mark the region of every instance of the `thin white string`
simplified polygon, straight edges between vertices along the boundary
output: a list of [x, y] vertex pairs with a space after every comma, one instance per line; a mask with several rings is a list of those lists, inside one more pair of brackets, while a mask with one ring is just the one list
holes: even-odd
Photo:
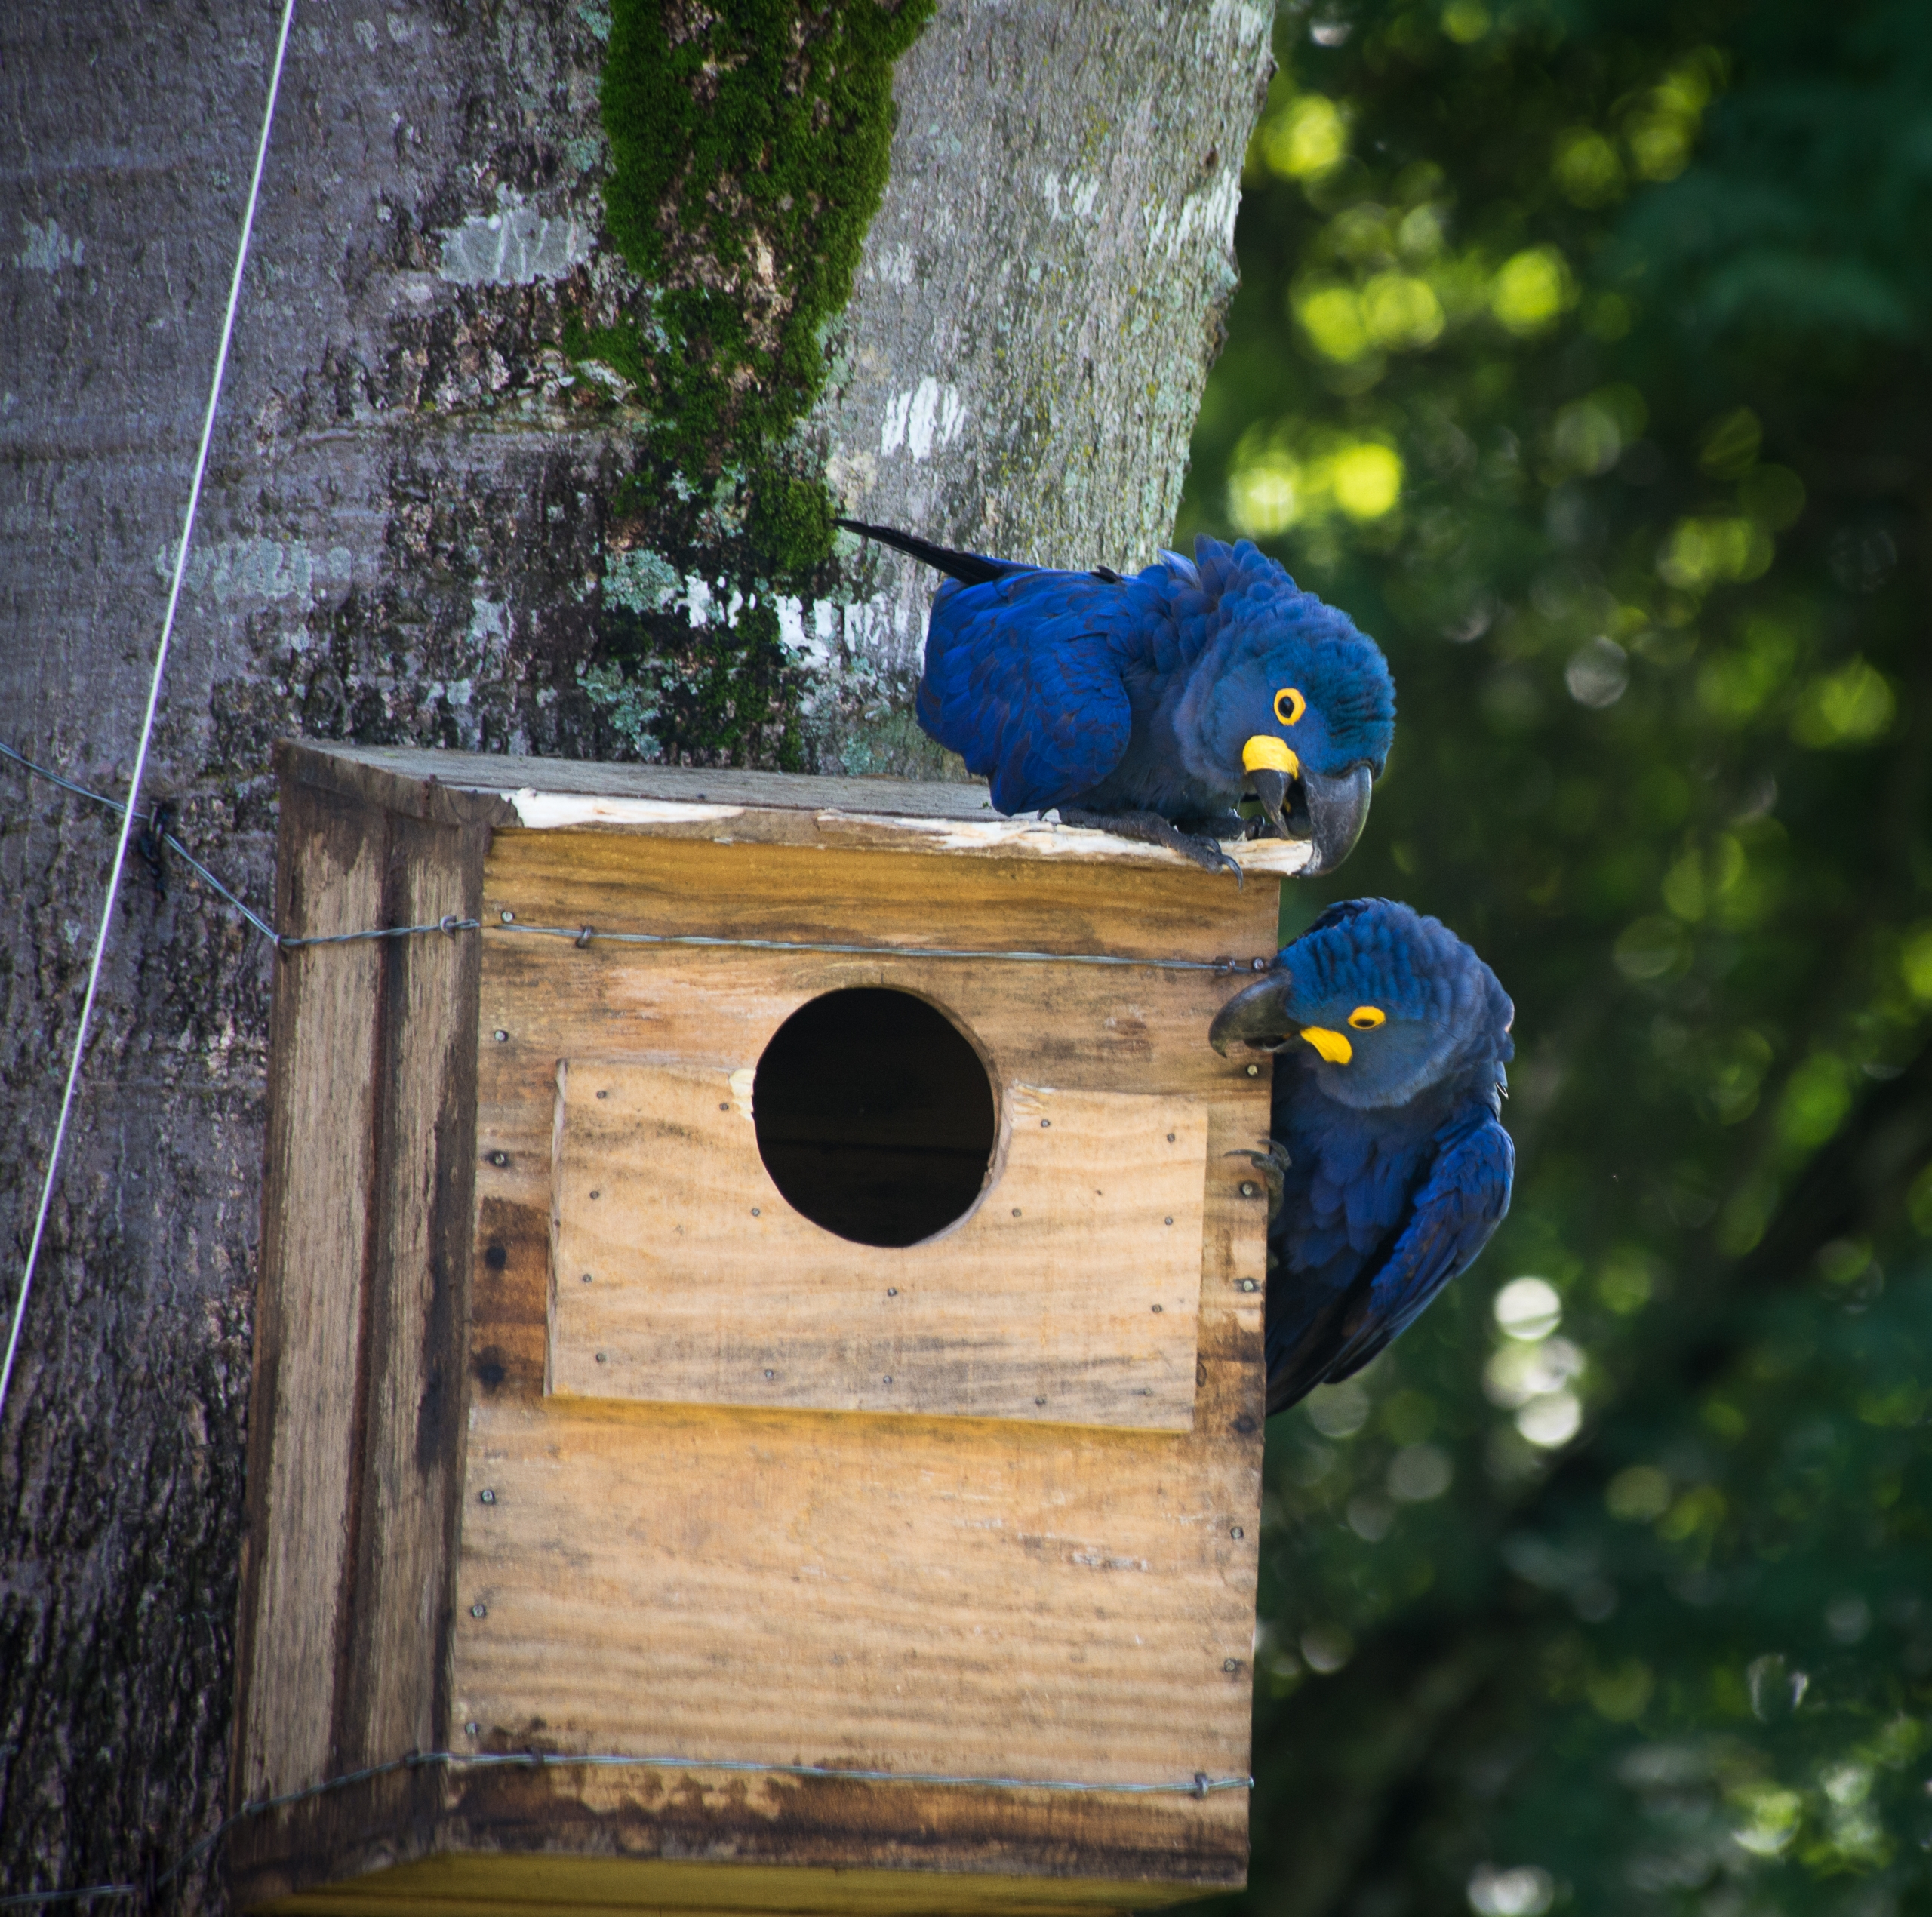
[[195, 463], [147, 701], [59, 1114], [0, 1375], [0, 1416], [5, 1407], [75, 1095], [97, 994], [149, 749], [238, 308], [296, 0], [285, 0], [280, 31]]

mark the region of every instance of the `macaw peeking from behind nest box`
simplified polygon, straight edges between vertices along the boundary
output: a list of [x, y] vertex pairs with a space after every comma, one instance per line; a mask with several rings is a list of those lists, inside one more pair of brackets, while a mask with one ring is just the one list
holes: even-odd
[[1487, 964], [1439, 922], [1396, 902], [1371, 898], [1336, 904], [1281, 952], [1266, 977], [1234, 997], [1212, 1022], [1211, 1040], [1223, 1054], [1238, 1041], [1275, 1053], [1269, 1155], [1283, 1180], [1282, 1201], [1272, 1223], [1265, 1338], [1269, 1414], [1287, 1408], [1318, 1383], [1340, 1382], [1367, 1364], [1479, 1254], [1508, 1209], [1514, 1168], [1513, 1143], [1500, 1122], [1514, 1008]]
[[1244, 540], [1232, 548], [1203, 536], [1192, 560], [1172, 552], [1130, 580], [1106, 568], [1070, 572], [951, 550], [893, 530], [844, 519], [838, 523], [948, 574], [933, 604], [916, 711], [924, 730], [990, 780], [992, 804], [1004, 814], [1057, 808], [1061, 821], [1172, 847], [1209, 870], [1239, 870], [1218, 842], [1251, 835], [1235, 809], [1250, 786], [1266, 815], [1255, 827], [1315, 842], [1307, 876], [1334, 870], [1358, 840], [1392, 738], [1395, 689], [1383, 654], [1343, 613], [1297, 587], [1284, 569]]

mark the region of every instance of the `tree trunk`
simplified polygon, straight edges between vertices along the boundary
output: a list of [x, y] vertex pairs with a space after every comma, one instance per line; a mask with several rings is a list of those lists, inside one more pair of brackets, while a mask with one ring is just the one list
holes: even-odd
[[[655, 423], [640, 393], [570, 331], [635, 307], [638, 280], [605, 236], [598, 86], [611, 20], [593, 0], [358, 8], [310, 0], [299, 11], [149, 781], [198, 857], [260, 907], [272, 897], [271, 741], [288, 734], [589, 756], [671, 755], [859, 770], [946, 770], [907, 716], [931, 578], [844, 538], [803, 590], [777, 591], [729, 500], [731, 449], [638, 504], [630, 480]], [[144, 1881], [214, 1827], [223, 1806], [272, 954], [231, 912], [177, 870], [160, 889], [132, 863], [0, 1446], [0, 1883], [7, 1890]], [[1187, 441], [1227, 291], [1240, 162], [1268, 69], [1269, 14], [1218, 1], [1154, 15], [1125, 0], [1017, 8], [947, 0], [898, 65], [890, 175], [815, 406], [784, 442], [787, 472], [827, 482], [845, 511], [1020, 556], [1123, 565], [1149, 558], [1177, 508]], [[0, 12], [5, 135], [0, 425], [6, 448], [0, 738], [83, 783], [118, 792], [131, 765], [275, 42], [272, 0], [76, 9], [29, 0]], [[13, 1120], [0, 1144], [1, 1297], [16, 1293], [114, 834], [111, 816], [0, 765], [0, 1068]], [[200, 1866], [170, 1891], [192, 1908], [222, 1903]]]

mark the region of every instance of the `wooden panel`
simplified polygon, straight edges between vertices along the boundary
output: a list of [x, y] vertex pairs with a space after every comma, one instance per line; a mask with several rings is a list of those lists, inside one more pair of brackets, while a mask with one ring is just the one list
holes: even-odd
[[[1102, 1780], [1239, 1773], [1246, 1765], [1261, 1412], [1260, 1353], [1266, 1199], [1244, 1157], [1267, 1131], [1267, 1070], [1220, 1058], [1204, 1042], [1208, 1021], [1239, 981], [1209, 973], [595, 945], [500, 934], [485, 940], [479, 1103], [479, 1242], [455, 1712], [485, 1747], [644, 1751]], [[899, 985], [936, 1001], [974, 1035], [1000, 1082], [1186, 1099], [1208, 1112], [1194, 1432], [1176, 1436], [991, 1420], [732, 1411], [541, 1397], [557, 1060], [707, 1063], [726, 1076], [755, 1059], [783, 1009], [839, 986]], [[537, 902], [562, 922], [645, 923], [765, 933], [795, 914], [805, 937], [931, 937], [935, 920], [1112, 948], [1146, 923], [1195, 952], [1267, 949], [1273, 928], [1253, 889], [1204, 912], [1191, 878], [1047, 875], [962, 863], [940, 894], [897, 878], [909, 862], [823, 852], [803, 863], [764, 849], [599, 841], [579, 860], [565, 838], [500, 832], [485, 878], [486, 901]], [[625, 1828], [630, 1847], [715, 1840], [741, 1857], [795, 1855], [796, 1830], [721, 1803], [697, 1819], [667, 1799]], [[1203, 1808], [1227, 1823], [1217, 1882], [1237, 1874], [1245, 1808], [1237, 1797]], [[823, 1862], [863, 1863], [894, 1839], [891, 1802], [880, 1802], [869, 1835]], [[1125, 1799], [1109, 1841], [1162, 1826], [1158, 1799]]]
[[[918, 945], [980, 950], [1105, 953], [1160, 959], [1273, 958], [1279, 886], [1260, 880], [1236, 894], [1231, 882], [1189, 868], [1145, 869], [1034, 861], [951, 860], [941, 878], [928, 861], [827, 848], [804, 856], [788, 846], [632, 835], [498, 831], [493, 840], [485, 891], [486, 943], [531, 938], [501, 930], [504, 911], [525, 923], [606, 931], [783, 939], [864, 946]], [[1011, 988], [1020, 996], [1031, 989], [1019, 974]], [[1134, 982], [1116, 974], [1115, 989]]]
[[[437, 936], [391, 941], [377, 949], [386, 971], [380, 1141], [375, 1177], [381, 1213], [374, 1235], [360, 1531], [349, 1633], [337, 1699], [338, 1761], [349, 1766], [382, 1762], [401, 1750], [437, 1748], [448, 1737], [447, 1660], [453, 1583], [466, 1312], [473, 1225], [476, 1002], [480, 952], [474, 936]], [[487, 834], [395, 820], [386, 909], [391, 922], [424, 924], [476, 914]]]
[[995, 1171], [972, 1212], [940, 1237], [902, 1249], [860, 1245], [834, 1235], [791, 1208], [761, 1162], [750, 1103], [752, 1058], [741, 1069], [580, 1061], [559, 1072], [550, 1389], [588, 1397], [1008, 1417], [1179, 1431], [1192, 1424], [1206, 1130], [1205, 1109], [1185, 1097], [1006, 1087]]
[[1246, 1771], [1256, 1495], [1239, 1448], [1190, 1457], [1173, 1438], [1001, 1423], [595, 1405], [554, 1399], [540, 1408], [480, 1405], [473, 1423], [458, 1636], [457, 1709], [487, 1748], [617, 1751], [1116, 1783]]
[[[372, 943], [297, 952], [277, 965], [263, 1226], [250, 1426], [249, 1552], [245, 1576], [235, 1801], [302, 1787], [331, 1774], [334, 1766], [334, 1697], [354, 1550], [359, 1420], [381, 980], [380, 948]], [[380, 922], [386, 854], [386, 821], [320, 795], [285, 791], [278, 854], [278, 918], [283, 926], [306, 936], [361, 928]]]
[[[1242, 1773], [1247, 1763], [1262, 1404], [1260, 1357], [1266, 1201], [1243, 1152], [1266, 1135], [1269, 1079], [1207, 1046], [1207, 1023], [1239, 981], [1201, 973], [592, 945], [501, 935], [485, 940], [479, 1108], [479, 1239], [455, 1710], [482, 1747], [654, 1752], [1103, 1781]], [[728, 1076], [753, 1059], [784, 1008], [838, 986], [885, 984], [921, 992], [970, 1030], [1001, 1082], [1184, 1099], [1208, 1113], [1194, 1432], [1171, 1435], [1009, 1422], [620, 1405], [542, 1396], [556, 1061], [703, 1062]], [[582, 1805], [595, 1839], [633, 1854], [700, 1852], [846, 1869], [888, 1858], [961, 1875], [934, 1908], [998, 1908], [994, 1888], [1057, 1908], [1052, 1879], [1128, 1879], [1134, 1908], [1240, 1881], [1245, 1856], [1245, 1797], [1057, 1799], [1045, 1810], [1011, 1793], [850, 1785], [851, 1821], [835, 1830], [799, 1818], [800, 1786], [755, 1776], [694, 1792], [676, 1773], [660, 1794], [621, 1774], [547, 1786], [547, 1818]], [[543, 861], [549, 907], [569, 921], [587, 900], [632, 916], [684, 891], [683, 923], [702, 925], [694, 885], [755, 935], [764, 874], [718, 848], [719, 877], [675, 845], [607, 865], [606, 840], [577, 874], [516, 832], [497, 836], [485, 890], [494, 900]], [[828, 852], [826, 900], [877, 937], [928, 935], [934, 915], [992, 925], [1029, 884], [983, 865], [955, 868], [944, 893], [871, 884], [865, 865]], [[1030, 930], [1051, 930], [1050, 893], [1063, 888], [1073, 929], [1109, 941], [1148, 898], [1119, 882], [1088, 891], [1064, 872], [1043, 894]], [[1194, 912], [1186, 935], [1194, 951], [1266, 949], [1273, 928], [1252, 888], [1232, 913]], [[814, 1908], [798, 1880], [745, 1904]], [[1151, 902], [1156, 925], [1183, 916], [1180, 898]], [[776, 912], [789, 913], [794, 879], [778, 871]], [[513, 1842], [502, 1811], [488, 1827]]]

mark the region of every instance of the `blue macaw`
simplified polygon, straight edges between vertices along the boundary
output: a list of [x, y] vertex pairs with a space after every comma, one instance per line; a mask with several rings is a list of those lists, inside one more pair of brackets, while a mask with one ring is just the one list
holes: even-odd
[[916, 712], [924, 730], [990, 780], [992, 805], [1003, 814], [1057, 808], [1062, 820], [1174, 847], [1210, 870], [1234, 867], [1218, 844], [1248, 829], [1235, 811], [1250, 783], [1276, 834], [1313, 838], [1312, 875], [1337, 866], [1358, 838], [1393, 736], [1394, 688], [1383, 654], [1343, 614], [1297, 587], [1284, 569], [1244, 540], [1232, 548], [1202, 537], [1191, 560], [1171, 552], [1130, 580], [1106, 568], [1070, 572], [952, 551], [893, 530], [842, 518], [838, 523], [948, 573], [932, 606]]
[[1334, 905], [1280, 953], [1269, 973], [1224, 1005], [1211, 1026], [1211, 1042], [1223, 1054], [1237, 1041], [1275, 1052], [1270, 1158], [1282, 1189], [1270, 1229], [1265, 1337], [1269, 1414], [1294, 1405], [1318, 1383], [1340, 1382], [1365, 1366], [1478, 1256], [1508, 1209], [1514, 1168], [1513, 1144], [1500, 1120], [1514, 1008], [1488, 966], [1438, 921], [1398, 903], [1371, 898]]

